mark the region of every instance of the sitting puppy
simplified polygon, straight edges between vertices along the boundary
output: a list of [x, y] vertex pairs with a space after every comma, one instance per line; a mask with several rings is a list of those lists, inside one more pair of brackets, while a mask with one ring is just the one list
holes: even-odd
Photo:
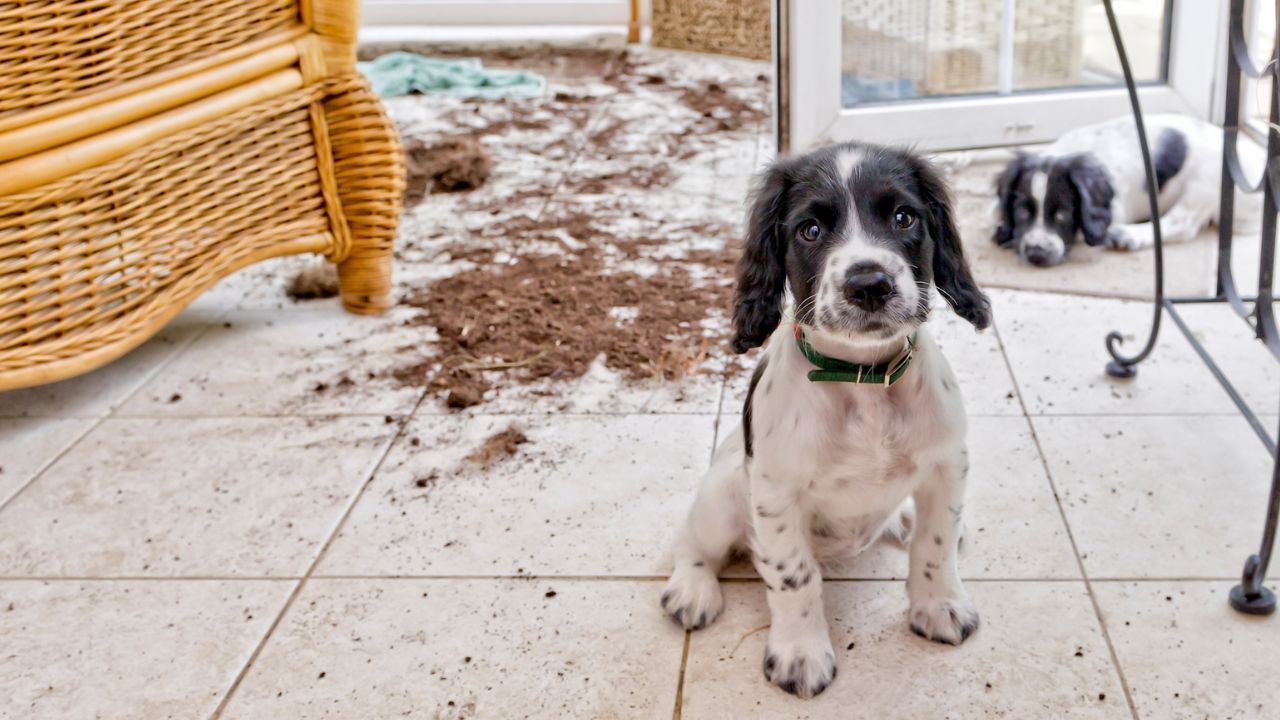
[[[996, 180], [999, 221], [993, 240], [1037, 266], [1052, 266], [1063, 260], [1079, 236], [1089, 245], [1131, 250], [1149, 247], [1154, 243], [1145, 171], [1134, 123], [1130, 115], [1107, 122], [1070, 131], [1039, 154], [1019, 154]], [[1223, 129], [1198, 119], [1163, 113], [1145, 118], [1161, 211], [1161, 228], [1164, 242], [1178, 242], [1194, 238], [1209, 222], [1218, 222], [1223, 143]], [[1237, 216], [1244, 224], [1256, 225], [1260, 207], [1255, 197], [1247, 196], [1238, 205]], [[1262, 166], [1258, 147], [1241, 141], [1240, 152], [1245, 168]]]
[[[733, 350], [741, 353], [769, 341], [751, 379], [741, 425], [720, 445], [673, 546], [674, 571], [660, 600], [665, 610], [687, 628], [699, 629], [715, 619], [723, 608], [717, 573], [731, 550], [749, 547], [767, 590], [772, 623], [764, 663], [765, 677], [788, 692], [807, 698], [820, 693], [835, 677], [836, 661], [822, 607], [820, 562], [862, 551], [886, 531], [905, 537], [904, 525], [915, 515], [908, 583], [911, 629], [928, 639], [959, 645], [978, 627], [978, 615], [958, 576], [956, 557], [966, 473], [965, 416], [955, 376], [924, 327], [934, 286], [960, 315], [979, 329], [990, 324], [990, 306], [966, 267], [945, 184], [930, 165], [907, 152], [860, 144], [844, 144], [774, 163], [755, 192], [744, 256], [739, 263], [734, 315]], [[781, 324], [785, 288], [790, 287], [792, 322]]]

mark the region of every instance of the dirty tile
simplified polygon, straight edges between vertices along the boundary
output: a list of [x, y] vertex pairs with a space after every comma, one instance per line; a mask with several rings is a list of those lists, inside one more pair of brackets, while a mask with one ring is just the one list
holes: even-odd
[[657, 583], [556, 581], [311, 580], [292, 607], [226, 708], [225, 718], [294, 717], [333, 718], [415, 716], [442, 718], [497, 717], [561, 718], [671, 718], [683, 646], [683, 632], [663, 617], [657, 602]]
[[[318, 567], [318, 575], [656, 575], [662, 572], [676, 517], [682, 514], [709, 459], [715, 420], [714, 415], [616, 416], [560, 416], [544, 417], [425, 417], [412, 421]], [[495, 453], [487, 466], [474, 456], [489, 440], [514, 425], [528, 441]]]
[[1271, 717], [1280, 701], [1280, 686], [1274, 682], [1274, 668], [1280, 660], [1280, 626], [1274, 618], [1242, 615], [1229, 606], [1227, 595], [1234, 582], [1094, 582], [1093, 587], [1140, 717], [1167, 720], [1244, 720]]
[[1196, 577], [1231, 577], [1238, 573], [1247, 554], [1257, 551], [1272, 467], [1270, 456], [1243, 419], [1236, 417], [1036, 417], [1033, 421], [1088, 574], [1093, 578]]
[[[961, 576], [974, 579], [1078, 579], [1078, 564], [1025, 417], [974, 417], [969, 420], [968, 441], [971, 463], [965, 502], [965, 535], [960, 557]], [[906, 550], [888, 540], [878, 543], [856, 557], [823, 569], [826, 578], [865, 579], [906, 578], [908, 566]], [[747, 560], [738, 559], [721, 574], [727, 577], [757, 577]]]
[[1112, 330], [1124, 333], [1123, 353], [1137, 353], [1145, 342], [1153, 313], [1150, 303], [995, 290], [992, 294], [997, 300], [996, 325], [1005, 341], [1006, 352], [1030, 414], [1164, 414], [1235, 413], [1235, 407], [1178, 331], [1166, 320], [1152, 355], [1141, 364], [1137, 377], [1127, 380], [1112, 379], [1103, 371], [1109, 359], [1104, 340]]
[[0, 419], [0, 508], [15, 493], [28, 483], [40, 470], [55, 459], [59, 454], [83, 435], [94, 423], [89, 419]]
[[5, 649], [0, 655], [0, 715], [34, 720], [72, 718], [168, 718], [209, 717], [285, 602], [293, 584], [285, 581], [0, 581], [0, 630]]
[[122, 416], [155, 416], [389, 414], [406, 413], [413, 409], [422, 390], [395, 379], [397, 367], [416, 355], [415, 344], [427, 342], [433, 334], [422, 328], [404, 326], [402, 314], [392, 312], [378, 318], [342, 312], [335, 301], [323, 307], [237, 310], [225, 316], [224, 322], [194, 343], [153, 378], [116, 413]]
[[0, 417], [76, 417], [85, 418], [102, 417], [128, 398], [176, 354], [202, 334], [219, 323], [220, 311], [214, 312], [198, 309], [182, 313], [154, 336], [127, 354], [111, 363], [82, 375], [57, 382], [28, 388], [0, 392]]
[[980, 582], [967, 585], [982, 618], [982, 627], [959, 648], [929, 642], [913, 634], [906, 625], [907, 599], [900, 583], [864, 582], [831, 583], [824, 587], [826, 610], [838, 664], [838, 675], [824, 693], [808, 701], [799, 700], [765, 681], [761, 672], [769, 618], [762, 585], [755, 582], [726, 585], [726, 611], [714, 625], [692, 635], [684, 685], [682, 717], [691, 720], [751, 717], [827, 718], [854, 713], [851, 717], [956, 718], [1008, 717], [1030, 720], [1072, 718], [1129, 718], [1129, 711], [1085, 588], [1078, 582]]
[[107, 419], [0, 512], [0, 574], [11, 576], [298, 576], [305, 570], [384, 451], [396, 428], [379, 418], [283, 419]]

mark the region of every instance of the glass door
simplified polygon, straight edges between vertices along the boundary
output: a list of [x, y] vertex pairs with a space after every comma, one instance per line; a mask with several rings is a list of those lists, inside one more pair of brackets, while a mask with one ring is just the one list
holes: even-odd
[[[1075, 127], [1128, 113], [1127, 95], [1101, 0], [778, 0], [779, 128], [781, 146], [800, 149], [822, 142], [855, 139], [890, 144], [909, 144], [926, 151], [1046, 142]], [[1221, 59], [1226, 4], [1207, 0], [1112, 0], [1146, 113], [1178, 112], [1211, 119], [1215, 111], [1213, 87]]]

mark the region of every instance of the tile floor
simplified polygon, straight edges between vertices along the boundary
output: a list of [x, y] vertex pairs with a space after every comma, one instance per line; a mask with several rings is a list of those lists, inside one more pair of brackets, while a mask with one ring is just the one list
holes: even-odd
[[[1113, 328], [1143, 336], [1148, 307], [1125, 301], [992, 289], [996, 327], [977, 336], [948, 313], [938, 313], [934, 331], [960, 375], [971, 416], [970, 538], [961, 567], [984, 618], [981, 630], [959, 649], [924, 642], [907, 629], [903, 551], [884, 545], [831, 572], [824, 594], [841, 665], [838, 680], [816, 700], [801, 702], [766, 684], [759, 671], [767, 616], [762, 585], [743, 564], [726, 570], [727, 611], [714, 626], [686, 636], [658, 610], [666, 545], [716, 442], [738, 418], [745, 377], [700, 374], [677, 386], [625, 386], [603, 371], [552, 397], [508, 391], [465, 413], [447, 415], [436, 397], [374, 380], [338, 395], [315, 389], [346, 367], [382, 368], [407, 345], [433, 342], [428, 332], [404, 326], [395, 312], [379, 319], [345, 315], [334, 300], [298, 305], [280, 300], [280, 275], [267, 268], [229, 278], [144, 347], [98, 372], [45, 388], [0, 394], [0, 718], [747, 718], [1273, 718], [1280, 688], [1268, 670], [1280, 661], [1280, 619], [1247, 618], [1230, 611], [1225, 595], [1259, 535], [1269, 462], [1263, 449], [1171, 325], [1137, 379], [1121, 383], [1104, 377], [1102, 339]], [[1280, 374], [1233, 318], [1198, 308], [1188, 321], [1249, 383], [1249, 398], [1269, 413], [1277, 406]], [[769, 151], [758, 127], [704, 158], [704, 183], [690, 181], [693, 202], [654, 213], [690, 212], [685, 205], [737, 213], [742, 188], [715, 178], [745, 176]], [[531, 438], [514, 457], [483, 472], [462, 459], [488, 436], [513, 422]], [[419, 245], [408, 246], [400, 264], [402, 285], [441, 272]], [[424, 220], [440, 210], [431, 205], [407, 220], [404, 233], [429, 244]], [[547, 157], [533, 172], [572, 173], [574, 158]], [[639, 105], [618, 97], [610, 107], [640, 112]]]

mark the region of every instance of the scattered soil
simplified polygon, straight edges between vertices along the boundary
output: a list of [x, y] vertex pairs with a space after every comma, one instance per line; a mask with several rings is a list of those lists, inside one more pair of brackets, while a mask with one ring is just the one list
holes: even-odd
[[[605, 364], [630, 380], [677, 379], [698, 369], [711, 345], [723, 342], [719, 334], [704, 329], [702, 319], [728, 305], [731, 290], [726, 283], [703, 284], [693, 278], [684, 264], [668, 264], [649, 277], [630, 272], [607, 272], [600, 250], [590, 246], [573, 255], [527, 255], [508, 265], [484, 265], [455, 274], [408, 296], [401, 302], [425, 311], [416, 321], [437, 328], [440, 367], [429, 382], [431, 388], [447, 392], [446, 404], [455, 409], [478, 404], [491, 384], [492, 370], [523, 382], [545, 379], [567, 380], [583, 376], [597, 357], [604, 354]], [[424, 368], [416, 362], [410, 375], [419, 379]], [[404, 381], [406, 373], [397, 370], [397, 376]]]
[[[705, 370], [711, 358], [730, 362], [724, 349], [737, 244], [736, 229], [723, 221], [667, 227], [665, 209], [635, 202], [635, 191], [662, 194], [679, 180], [683, 161], [718, 147], [717, 137], [727, 132], [754, 132], [769, 112], [761, 91], [766, 75], [693, 80], [685, 73], [670, 74], [659, 62], [618, 48], [572, 48], [536, 45], [512, 48], [404, 47], [436, 57], [479, 57], [487, 66], [524, 68], [545, 74], [554, 86], [548, 97], [532, 100], [467, 101], [448, 103], [430, 125], [450, 127], [451, 136], [413, 138], [412, 127], [402, 127], [410, 173], [407, 203], [436, 192], [463, 191], [481, 187], [495, 169], [488, 150], [500, 156], [578, 157], [565, 178], [529, 176], [519, 190], [498, 197], [490, 190], [459, 198], [457, 211], [493, 222], [467, 222], [470, 232], [436, 253], [462, 268], [450, 276], [408, 288], [400, 298], [401, 306], [416, 310], [404, 322], [436, 328], [439, 339], [385, 374], [398, 382], [435, 391], [452, 410], [478, 405], [495, 384], [520, 384], [579, 379], [602, 355], [606, 366], [628, 380], [673, 379]], [[605, 114], [605, 122], [582, 134], [612, 96], [602, 84], [645, 103], [673, 108], [660, 127], [651, 126], [652, 115]], [[552, 196], [572, 200], [540, 206], [529, 200]], [[504, 210], [538, 206], [534, 217]]]
[[520, 445], [527, 443], [529, 439], [516, 425], [512, 424], [505, 429], [487, 438], [481, 446], [465, 458], [469, 462], [473, 463], [483, 468], [487, 468], [516, 454]]
[[419, 138], [410, 138], [405, 142], [406, 170], [405, 205], [412, 205], [421, 201], [429, 192], [458, 192], [472, 190], [481, 186], [488, 178], [493, 168], [493, 161], [488, 151], [476, 138], [469, 136], [458, 136], [429, 141]]
[[327, 262], [320, 262], [309, 265], [297, 273], [289, 282], [285, 289], [286, 295], [294, 301], [304, 301], [334, 297], [340, 292], [336, 267], [332, 264]]

